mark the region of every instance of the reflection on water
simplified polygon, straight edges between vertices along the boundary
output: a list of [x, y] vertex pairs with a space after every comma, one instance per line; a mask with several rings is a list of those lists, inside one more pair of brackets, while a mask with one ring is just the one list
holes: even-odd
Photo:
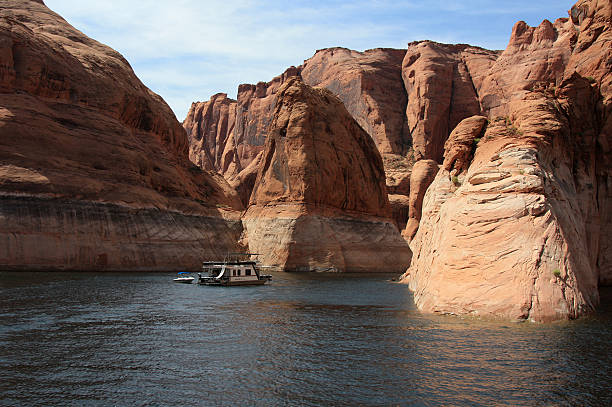
[[425, 315], [417, 312], [407, 287], [390, 281], [388, 276], [359, 276], [275, 274], [271, 286], [226, 288], [173, 284], [173, 274], [116, 274], [0, 273], [0, 405], [132, 405], [136, 406], [239, 405], [319, 405], [352, 406], [356, 405], [583, 406], [611, 406], [612, 400], [610, 378], [612, 374], [612, 291], [604, 291], [604, 306], [598, 314], [582, 320], [548, 325], [508, 323]]

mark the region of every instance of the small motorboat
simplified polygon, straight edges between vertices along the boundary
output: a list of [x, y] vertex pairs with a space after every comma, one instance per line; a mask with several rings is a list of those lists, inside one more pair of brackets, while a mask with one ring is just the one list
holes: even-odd
[[190, 275], [192, 273], [186, 272], [179, 272], [177, 277], [173, 279], [174, 282], [188, 284], [192, 284], [195, 279], [195, 278]]

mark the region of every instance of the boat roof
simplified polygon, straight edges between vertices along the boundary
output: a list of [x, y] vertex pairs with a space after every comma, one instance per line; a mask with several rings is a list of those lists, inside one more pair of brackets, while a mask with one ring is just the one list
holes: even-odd
[[249, 260], [247, 261], [205, 261], [204, 260], [203, 265], [254, 265], [258, 262]]

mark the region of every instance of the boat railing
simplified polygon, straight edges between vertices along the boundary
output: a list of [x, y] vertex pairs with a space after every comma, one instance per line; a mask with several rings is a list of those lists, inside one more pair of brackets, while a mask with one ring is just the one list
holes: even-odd
[[253, 256], [259, 256], [259, 254], [257, 253], [227, 253], [224, 259], [224, 263], [232, 262], [251, 261], [258, 261], [256, 260], [251, 260], [252, 255]]

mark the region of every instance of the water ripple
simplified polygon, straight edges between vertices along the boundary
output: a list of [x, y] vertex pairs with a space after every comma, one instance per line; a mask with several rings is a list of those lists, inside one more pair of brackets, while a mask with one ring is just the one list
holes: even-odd
[[[419, 314], [405, 285], [391, 283], [387, 277], [275, 274], [271, 286], [224, 288], [171, 284], [172, 274], [122, 274], [0, 273], [0, 405], [36, 405], [231, 406], [243, 405], [262, 406], [365, 406], [398, 405], [433, 406], [612, 406], [611, 378], [612, 306], [605, 305], [600, 313], [584, 320], [548, 325], [506, 323]], [[605, 304], [612, 304], [612, 291], [602, 294]]]

